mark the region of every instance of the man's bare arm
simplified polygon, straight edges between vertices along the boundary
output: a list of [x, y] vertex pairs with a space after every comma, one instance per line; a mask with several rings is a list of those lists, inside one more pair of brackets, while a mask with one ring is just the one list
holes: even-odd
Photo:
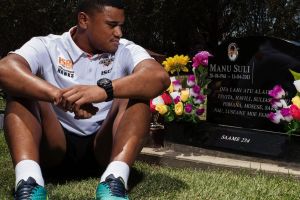
[[[167, 73], [161, 65], [154, 60], [149, 59], [139, 63], [136, 67], [133, 74], [121, 78], [113, 81], [113, 92], [115, 98], [123, 98], [140, 99], [147, 100], [159, 95], [162, 92], [170, 85], [170, 81], [169, 77]], [[95, 82], [95, 85], [77, 85], [67, 89], [63, 95], [63, 100], [65, 107], [73, 107], [78, 108], [82, 105], [88, 103], [95, 103], [104, 102], [107, 97], [106, 93], [103, 88], [98, 87]]]
[[6, 91], [9, 95], [21, 97], [25, 97], [49, 102], [58, 104], [61, 98], [61, 93], [60, 89], [52, 85], [31, 73], [30, 68], [26, 60], [22, 57], [16, 54], [10, 54], [4, 58], [0, 62], [0, 87]]
[[161, 65], [156, 61], [151, 59], [147, 59], [139, 63], [135, 68], [134, 73], [128, 76], [113, 81], [114, 95], [117, 98], [128, 98], [145, 99], [145, 100], [153, 98], [157, 96], [166, 89], [170, 84], [170, 79], [167, 73]]

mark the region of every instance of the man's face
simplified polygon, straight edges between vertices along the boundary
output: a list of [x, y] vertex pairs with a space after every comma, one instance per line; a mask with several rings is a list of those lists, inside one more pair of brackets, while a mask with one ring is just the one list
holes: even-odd
[[90, 43], [89, 45], [92, 49], [92, 51], [97, 52], [101, 51], [104, 52], [115, 53], [119, 45], [119, 41], [122, 36], [122, 31], [121, 29], [125, 19], [124, 10], [109, 6], [105, 6], [103, 10], [98, 12], [94, 12], [94, 14], [89, 16], [89, 20], [88, 24], [87, 33], [88, 42]]

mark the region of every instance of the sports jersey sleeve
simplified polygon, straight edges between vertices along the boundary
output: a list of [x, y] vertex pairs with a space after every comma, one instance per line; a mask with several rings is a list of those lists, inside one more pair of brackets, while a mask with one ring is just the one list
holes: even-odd
[[37, 74], [40, 70], [41, 64], [45, 59], [47, 55], [47, 50], [44, 43], [43, 44], [42, 40], [36, 37], [34, 38], [33, 38], [27, 42], [20, 48], [13, 52], [9, 52], [12, 53], [14, 53], [19, 55], [23, 57], [28, 63], [33, 74]]
[[126, 59], [128, 63], [127, 64], [128, 69], [127, 69], [129, 73], [132, 73], [135, 67], [142, 61], [146, 59], [153, 59], [144, 48], [140, 46], [133, 43], [131, 43], [125, 47], [129, 51], [127, 51], [129, 55], [128, 55], [130, 59]]

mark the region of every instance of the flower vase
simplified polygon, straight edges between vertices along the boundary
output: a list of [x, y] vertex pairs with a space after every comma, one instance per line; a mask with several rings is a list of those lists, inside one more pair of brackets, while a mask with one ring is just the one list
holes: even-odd
[[155, 113], [153, 114], [152, 115], [152, 121], [150, 124], [150, 132], [149, 136], [148, 146], [156, 148], [159, 147], [163, 147], [164, 145], [164, 136], [165, 126], [159, 120], [159, 113]]

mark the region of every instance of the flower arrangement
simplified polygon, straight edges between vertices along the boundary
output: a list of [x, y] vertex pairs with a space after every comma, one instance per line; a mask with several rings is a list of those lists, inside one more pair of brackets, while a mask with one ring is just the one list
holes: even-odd
[[284, 89], [283, 89], [281, 85], [275, 85], [273, 89], [269, 91], [268, 95], [272, 98], [270, 102], [272, 107], [275, 111], [274, 112], [270, 112], [267, 117], [275, 124], [280, 124], [278, 123], [284, 124], [284, 126], [288, 135], [299, 134], [300, 132], [300, 73], [297, 73], [291, 70], [290, 70], [294, 77], [295, 78], [294, 85], [296, 87], [297, 93], [291, 100], [285, 98], [287, 97], [286, 93]]
[[[163, 117], [164, 121], [169, 122], [176, 120], [179, 121], [183, 121], [192, 122], [196, 123], [203, 119], [203, 115], [205, 115], [205, 110], [206, 100], [208, 92], [207, 86], [211, 81], [208, 77], [208, 59], [212, 56], [209, 52], [205, 51], [201, 51], [195, 55], [192, 60], [192, 66], [189, 66], [191, 62], [189, 57], [185, 55], [176, 55], [173, 57], [168, 57], [162, 64], [167, 72], [171, 74], [176, 73], [176, 76], [171, 76], [171, 84], [167, 90], [164, 93], [150, 101], [150, 108], [153, 113], [159, 113], [159, 115]], [[180, 75], [180, 72], [189, 72], [189, 68], [192, 68], [192, 73], [188, 75]]]

